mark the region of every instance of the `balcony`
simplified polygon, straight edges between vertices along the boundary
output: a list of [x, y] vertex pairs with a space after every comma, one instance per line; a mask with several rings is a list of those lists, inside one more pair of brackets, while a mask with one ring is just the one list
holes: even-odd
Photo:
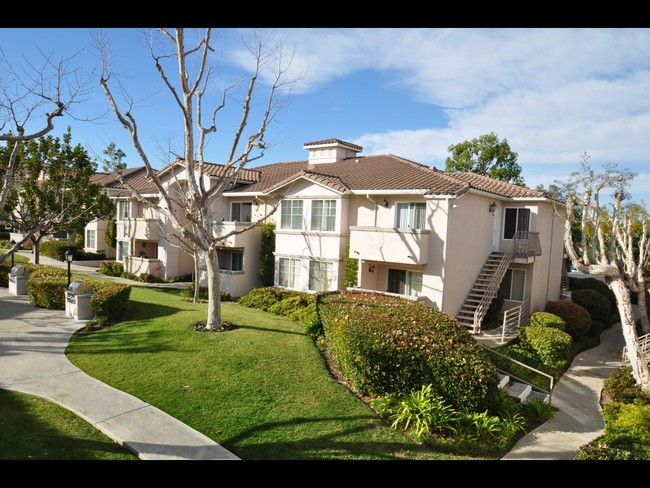
[[[245, 248], [259, 242], [261, 238], [261, 226], [256, 226], [241, 233], [231, 235], [218, 243], [222, 247]], [[227, 235], [232, 232], [241, 231], [251, 225], [250, 222], [222, 221], [216, 223], [216, 235], [219, 237]]]
[[514, 237], [513, 257], [515, 262], [520, 263], [528, 263], [533, 262], [535, 257], [541, 255], [542, 253], [541, 245], [539, 237], [539, 232], [517, 231]]
[[371, 261], [387, 262], [405, 264], [424, 264], [428, 263], [429, 230], [388, 228], [370, 227], [350, 227], [350, 257]]
[[142, 257], [128, 256], [124, 258], [124, 270], [137, 276], [141, 274], [150, 274], [160, 276], [161, 262], [159, 259], [147, 259]]
[[153, 241], [158, 241], [160, 233], [160, 219], [155, 219], [132, 218], [123, 220], [117, 222], [117, 233], [118, 239], [135, 239]]

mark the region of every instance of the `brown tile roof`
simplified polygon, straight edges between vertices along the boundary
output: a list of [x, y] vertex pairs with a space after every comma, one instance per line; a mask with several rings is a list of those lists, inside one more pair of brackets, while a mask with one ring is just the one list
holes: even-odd
[[336, 143], [344, 145], [348, 147], [356, 149], [359, 151], [363, 150], [362, 146], [357, 145], [349, 142], [334, 138], [322, 140], [310, 142], [304, 144], [304, 147], [314, 146], [319, 145]]
[[452, 177], [468, 183], [473, 188], [498, 195], [514, 198], [518, 197], [541, 198], [546, 196], [544, 192], [508, 183], [471, 172], [456, 172], [447, 174]]
[[[137, 190], [142, 193], [154, 193], [158, 191], [152, 181], [147, 175], [145, 166], [122, 169], [122, 180]], [[106, 189], [121, 190], [128, 190], [126, 184], [121, 181], [118, 172], [114, 171], [110, 173], [96, 173], [91, 181], [100, 184]]]

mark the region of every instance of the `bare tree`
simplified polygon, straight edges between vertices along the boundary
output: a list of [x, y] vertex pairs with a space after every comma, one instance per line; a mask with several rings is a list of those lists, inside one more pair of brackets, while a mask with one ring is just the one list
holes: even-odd
[[[97, 42], [103, 59], [100, 83], [117, 118], [130, 135], [136, 151], [147, 169], [147, 176], [157, 188], [161, 200], [154, 207], [172, 225], [174, 233], [191, 246], [205, 260], [208, 286], [208, 305], [207, 330], [218, 330], [222, 329], [218, 254], [218, 245], [230, 236], [243, 232], [259, 224], [277, 209], [278, 202], [272, 203], [268, 213], [245, 228], [223, 234], [219, 233], [214, 213], [217, 200], [223, 193], [237, 183], [242, 169], [249, 163], [263, 156], [267, 147], [265, 136], [268, 127], [288, 99], [294, 82], [283, 81], [291, 58], [286, 57], [281, 43], [273, 44], [271, 50], [262, 32], [256, 30], [253, 42], [246, 45], [252, 55], [254, 65], [241, 102], [241, 119], [233, 131], [233, 135], [220, 177], [215, 183], [210, 183], [204, 158], [204, 150], [208, 136], [217, 133], [217, 116], [225, 106], [237, 84], [232, 85], [224, 90], [219, 102], [211, 111], [205, 110], [204, 101], [209, 95], [209, 81], [214, 68], [209, 61], [213, 50], [211, 29], [206, 29], [195, 45], [187, 46], [185, 29], [178, 28], [173, 30], [160, 29], [147, 40], [153, 65], [180, 111], [183, 123], [184, 139], [182, 155], [160, 172], [156, 173], [141, 143], [132, 101], [126, 100], [124, 110], [120, 106], [112, 88], [115, 84], [109, 60], [109, 47], [100, 34]], [[260, 111], [259, 122], [251, 128], [251, 113], [253, 109], [253, 95], [257, 93], [261, 78], [268, 69], [272, 73], [264, 105]], [[143, 202], [141, 195], [133, 191], [134, 197]], [[170, 178], [176, 181], [176, 185], [165, 184]], [[160, 45], [169, 48], [159, 50]], [[204, 113], [210, 114], [204, 120]]]
[[[41, 53], [43, 60], [42, 64], [36, 66], [32, 60], [26, 60], [24, 69], [19, 70], [8, 59], [0, 47], [0, 140], [8, 144], [9, 156], [4, 159], [0, 169], [2, 180], [0, 188], [0, 209], [4, 206], [8, 194], [15, 182], [16, 160], [22, 144], [46, 135], [54, 129], [54, 120], [68, 112], [73, 104], [85, 94], [86, 89], [93, 75], [85, 76], [80, 68], [73, 67], [71, 62], [76, 55], [55, 61], [52, 54]], [[0, 256], [0, 262], [4, 261], [14, 250], [33, 237], [28, 233], [5, 254]]]
[[[629, 250], [630, 237], [626, 217], [621, 204], [626, 195], [626, 189], [636, 174], [626, 170], [621, 170], [612, 164], [606, 164], [602, 173], [597, 173], [591, 168], [588, 154], [581, 156], [581, 170], [571, 174], [567, 182], [555, 182], [563, 188], [563, 193], [566, 197], [566, 210], [567, 218], [565, 222], [564, 237], [565, 248], [574, 267], [584, 273], [603, 276], [615, 295], [628, 356], [634, 377], [639, 387], [645, 391], [650, 390], [650, 371], [638, 341], [630, 293], [627, 284], [630, 277], [629, 272], [636, 270], [635, 258]], [[603, 226], [606, 213], [600, 202], [601, 192], [607, 189], [613, 190], [611, 225]], [[580, 218], [581, 238], [579, 243], [575, 243], [572, 234], [572, 225]]]

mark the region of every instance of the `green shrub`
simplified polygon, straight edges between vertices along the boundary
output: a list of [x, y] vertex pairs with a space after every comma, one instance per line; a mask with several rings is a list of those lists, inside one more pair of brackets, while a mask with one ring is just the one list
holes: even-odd
[[557, 371], [561, 370], [565, 367], [570, 356], [572, 340], [571, 336], [567, 333], [552, 327], [546, 327], [531, 325], [518, 328], [518, 336], [521, 346], [531, 351], [533, 351], [543, 364], [552, 370]]
[[578, 290], [572, 291], [571, 296], [572, 302], [576, 303], [586, 309], [593, 320], [597, 320], [610, 325], [609, 320], [611, 309], [611, 304], [605, 295], [593, 289], [582, 289]]
[[[650, 440], [650, 405], [646, 404], [626, 403], [613, 403], [604, 406], [604, 411], [607, 416], [607, 421], [605, 427], [605, 432], [614, 435], [631, 435], [647, 444]], [[617, 412], [614, 415], [613, 411]]]
[[614, 402], [627, 403], [631, 403], [639, 401], [650, 403], [650, 396], [642, 391], [637, 385], [632, 372], [632, 368], [628, 366], [619, 368], [612, 372], [603, 382], [603, 397]]
[[487, 330], [493, 329], [498, 327], [501, 325], [503, 304], [504, 304], [505, 298], [504, 294], [500, 291], [497, 295], [493, 300], [490, 305], [486, 313], [480, 328]]
[[570, 277], [569, 282], [569, 286], [571, 290], [591, 289], [597, 291], [606, 296], [612, 308], [617, 307], [615, 295], [609, 286], [604, 282], [595, 278], [580, 278]]
[[544, 423], [553, 418], [555, 414], [555, 408], [548, 402], [542, 398], [532, 398], [532, 399], [523, 404], [523, 409], [526, 416], [540, 423]]
[[633, 436], [625, 435], [614, 435], [604, 434], [594, 439], [586, 445], [580, 446], [574, 459], [576, 460], [599, 461], [607, 461], [646, 460], [650, 459], [650, 446], [639, 440]]
[[126, 317], [130, 310], [129, 305], [131, 289], [131, 285], [110, 281], [98, 280], [94, 280], [90, 283], [93, 288], [93, 294], [90, 299], [90, 306], [96, 317], [103, 317], [110, 322], [115, 322]]
[[105, 275], [110, 276], [115, 276], [119, 277], [124, 272], [123, 263], [118, 261], [102, 261], [99, 268], [98, 272]]
[[274, 281], [274, 270], [275, 260], [274, 256], [275, 246], [275, 224], [272, 222], [266, 222], [261, 225], [261, 238], [260, 261], [259, 275], [260, 281], [263, 287], [269, 287], [273, 285]]
[[65, 293], [68, 287], [67, 278], [67, 272], [65, 269], [53, 266], [39, 265], [28, 266], [29, 272], [27, 283], [27, 291], [29, 302], [34, 306], [48, 309], [65, 310]]
[[538, 311], [532, 314], [529, 319], [529, 324], [533, 326], [552, 327], [564, 331], [566, 330], [566, 324], [562, 318], [549, 312]]
[[139, 282], [150, 283], [161, 283], [165, 282], [165, 280], [153, 274], [149, 273], [142, 273], [138, 276], [138, 280]]
[[486, 351], [456, 320], [443, 313], [425, 305], [402, 298], [355, 291], [325, 293], [318, 296], [317, 311], [323, 325], [325, 346], [349, 385], [361, 394], [375, 396], [406, 394], [428, 384], [432, 385], [432, 394], [442, 397], [454, 410], [465, 408], [471, 411], [483, 411], [492, 406], [495, 391], [498, 387], [498, 374]]
[[9, 284], [8, 280], [9, 274], [11, 270], [11, 261], [6, 260], [0, 264], [0, 287], [8, 288]]
[[239, 299], [238, 304], [251, 308], [259, 309], [265, 311], [269, 311], [270, 307], [286, 298], [293, 296], [299, 292], [273, 287], [265, 287], [255, 289]]
[[588, 311], [583, 307], [576, 303], [567, 301], [548, 301], [545, 306], [545, 311], [558, 316], [564, 320], [566, 327], [565, 331], [577, 342], [584, 337], [592, 326], [592, 319]]
[[45, 241], [40, 244], [39, 249], [40, 254], [49, 257], [58, 261], [65, 261], [65, 251], [70, 248], [75, 254], [74, 260], [78, 260], [76, 256], [78, 251], [77, 248], [73, 242], [65, 240], [48, 240], [50, 241]]

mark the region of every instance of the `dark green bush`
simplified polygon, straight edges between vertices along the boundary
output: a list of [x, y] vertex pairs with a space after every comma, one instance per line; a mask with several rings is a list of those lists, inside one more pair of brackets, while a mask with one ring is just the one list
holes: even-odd
[[650, 459], [650, 446], [644, 442], [633, 436], [627, 435], [604, 434], [594, 439], [586, 445], [580, 446], [574, 459], [576, 460], [599, 461], [605, 461], [609, 460], [616, 461], [641, 460], [646, 460]]
[[49, 257], [58, 261], [65, 261], [65, 253], [68, 248], [72, 249], [75, 254], [74, 260], [77, 260], [77, 255], [78, 251], [77, 248], [73, 242], [65, 240], [48, 240], [50, 241], [45, 241], [40, 244], [39, 249], [40, 254]]
[[562, 318], [549, 312], [538, 311], [531, 314], [529, 320], [529, 324], [533, 326], [552, 327], [564, 331], [566, 330], [566, 324]]
[[445, 399], [453, 408], [481, 412], [492, 407], [498, 380], [498, 374], [486, 351], [456, 320], [441, 312], [422, 304], [401, 298], [361, 292], [350, 291], [321, 294], [317, 302], [318, 314], [323, 325], [324, 343], [347, 382], [360, 394], [376, 396], [405, 394], [431, 383], [433, 393]]
[[275, 314], [285, 316], [293, 320], [300, 322], [306, 326], [312, 323], [317, 317], [315, 301], [315, 295], [303, 292], [289, 296], [270, 306], [267, 311]]
[[590, 329], [592, 324], [592, 319], [588, 311], [583, 307], [576, 303], [565, 301], [548, 301], [545, 306], [545, 311], [558, 316], [563, 319], [566, 325], [566, 332], [570, 334], [575, 341], [581, 340], [587, 333]]
[[605, 295], [593, 289], [582, 289], [578, 290], [572, 291], [571, 296], [572, 301], [586, 309], [593, 320], [598, 320], [609, 325], [609, 320], [611, 309], [611, 304]]
[[646, 394], [637, 386], [636, 381], [633, 376], [631, 367], [621, 367], [612, 372], [603, 382], [603, 398], [613, 402], [628, 403], [633, 403], [639, 400], [650, 404], [650, 396]]
[[11, 271], [11, 261], [9, 260], [10, 261], [5, 260], [4, 262], [0, 263], [0, 287], [5, 287], [6, 289], [9, 285], [8, 279], [10, 271]]
[[570, 356], [572, 339], [569, 334], [557, 328], [534, 325], [528, 325], [517, 330], [520, 343], [522, 347], [533, 352], [545, 366], [555, 371], [562, 370], [565, 366]]
[[165, 280], [153, 274], [149, 273], [142, 273], [138, 276], [138, 280], [139, 282], [150, 283], [161, 283], [165, 282]]
[[93, 252], [89, 252], [82, 250], [84, 249], [80, 249], [76, 251], [74, 259], [78, 261], [91, 261], [102, 260], [106, 258], [104, 251]]
[[569, 286], [571, 290], [593, 289], [599, 292], [606, 296], [612, 308], [616, 308], [616, 299], [615, 295], [609, 286], [604, 282], [595, 278], [580, 278], [570, 277], [569, 282]]

